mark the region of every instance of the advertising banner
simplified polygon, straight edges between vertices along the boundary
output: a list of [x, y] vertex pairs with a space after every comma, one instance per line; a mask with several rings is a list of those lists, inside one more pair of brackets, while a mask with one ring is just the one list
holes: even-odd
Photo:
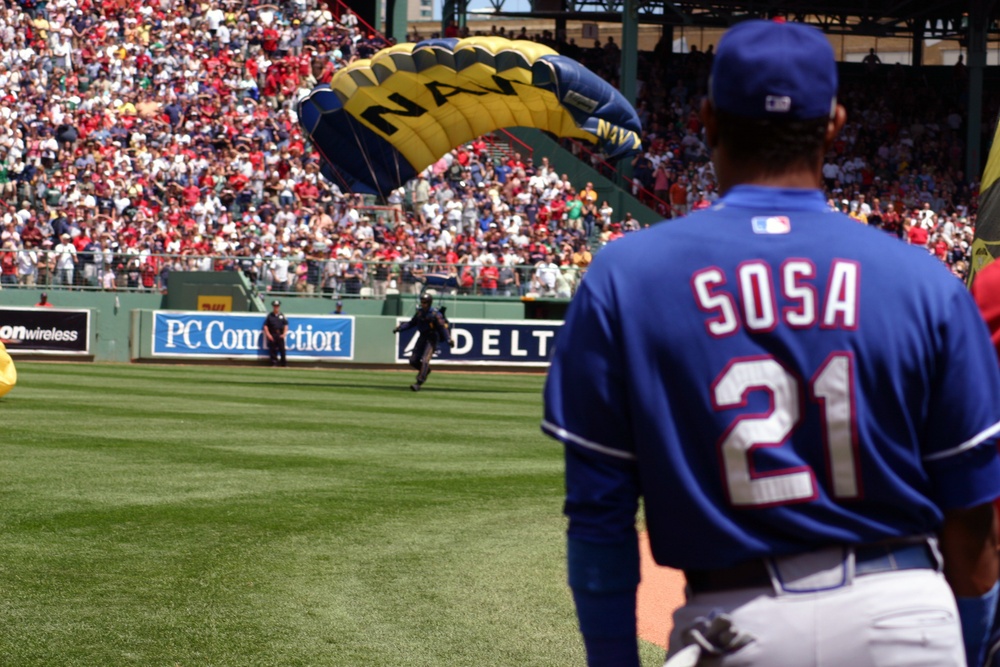
[[[268, 356], [263, 330], [266, 314], [244, 313], [201, 313], [160, 311], [153, 313], [153, 337], [152, 356], [157, 357], [182, 357], [212, 359], [242, 359]], [[355, 320], [349, 316], [317, 316], [295, 315], [288, 317], [289, 329], [286, 339], [287, 357], [291, 360], [353, 360]]]
[[86, 309], [31, 308], [0, 308], [0, 338], [5, 344], [9, 353], [13, 355], [23, 354], [88, 355], [90, 351], [90, 339], [91, 311]]
[[197, 298], [197, 311], [213, 311], [230, 312], [233, 310], [232, 305], [233, 300], [231, 296], [203, 295], [199, 294]]
[[[455, 346], [449, 349], [443, 342], [433, 363], [438, 364], [503, 365], [522, 366], [547, 366], [550, 360], [556, 335], [563, 322], [540, 320], [523, 321], [501, 320], [464, 320], [454, 319], [450, 321]], [[396, 363], [406, 363], [413, 349], [418, 335], [416, 328], [397, 333], [396, 350]], [[397, 324], [405, 323], [409, 318], [399, 318]]]

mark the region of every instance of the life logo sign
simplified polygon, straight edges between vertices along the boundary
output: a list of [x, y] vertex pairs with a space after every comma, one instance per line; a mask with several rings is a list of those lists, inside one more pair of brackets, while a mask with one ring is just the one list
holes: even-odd
[[[153, 338], [152, 355], [161, 357], [216, 358], [245, 358], [264, 357], [268, 354], [263, 331], [265, 314], [223, 313], [197, 313], [160, 311], [153, 314]], [[288, 358], [303, 360], [352, 360], [354, 355], [355, 321], [353, 316], [290, 316], [288, 333], [286, 337], [286, 350]]]
[[[434, 363], [459, 365], [463, 364], [478, 365], [531, 366], [544, 367], [550, 363], [557, 333], [563, 322], [541, 320], [521, 321], [466, 320], [452, 319], [450, 323], [454, 347], [449, 348], [443, 339]], [[396, 363], [407, 363], [417, 341], [418, 331], [414, 328], [398, 333], [396, 343]], [[396, 324], [403, 324], [409, 320], [402, 318]]]

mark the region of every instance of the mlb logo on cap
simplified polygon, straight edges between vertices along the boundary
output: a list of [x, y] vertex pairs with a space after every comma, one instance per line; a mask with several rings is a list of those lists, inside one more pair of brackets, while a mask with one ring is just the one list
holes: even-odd
[[709, 85], [710, 99], [717, 110], [744, 118], [759, 119], [771, 118], [804, 120], [832, 117], [835, 111], [838, 77], [833, 49], [825, 35], [817, 29], [803, 24], [758, 20], [749, 20], [733, 26], [721, 38], [713, 65]]
[[786, 234], [790, 232], [791, 228], [790, 219], [784, 216], [759, 216], [752, 218], [751, 223], [753, 232], [757, 234]]
[[792, 101], [790, 97], [786, 96], [780, 96], [768, 95], [765, 101], [765, 107], [768, 112], [779, 113], [788, 113], [791, 109]]

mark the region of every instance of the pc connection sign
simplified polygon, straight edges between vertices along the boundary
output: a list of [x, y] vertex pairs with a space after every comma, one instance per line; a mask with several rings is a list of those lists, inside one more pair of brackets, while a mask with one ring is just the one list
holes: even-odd
[[26, 308], [0, 308], [0, 337], [11, 354], [88, 355], [90, 350], [91, 310], [82, 309]]
[[[232, 358], [267, 357], [267, 352], [263, 331], [265, 314], [246, 314], [166, 312], [153, 313], [153, 357]], [[289, 316], [289, 328], [286, 342], [288, 359], [313, 360], [352, 360], [354, 355], [354, 318], [349, 316], [294, 316]]]

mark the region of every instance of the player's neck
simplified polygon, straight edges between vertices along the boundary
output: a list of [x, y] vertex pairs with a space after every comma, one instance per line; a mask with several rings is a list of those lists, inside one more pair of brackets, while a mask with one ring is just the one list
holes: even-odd
[[725, 194], [731, 188], [738, 185], [749, 185], [767, 187], [797, 189], [820, 189], [822, 185], [821, 165], [805, 165], [780, 172], [769, 172], [763, 171], [756, 165], [741, 165], [730, 163], [725, 160], [721, 160], [716, 163], [716, 172], [721, 194]]
[[737, 185], [749, 185], [765, 187], [796, 189], [821, 189], [821, 180], [806, 172], [792, 172], [794, 173], [770, 174], [764, 174], [756, 173], [725, 180], [720, 176], [719, 181], [721, 194], [725, 194], [728, 190]]

